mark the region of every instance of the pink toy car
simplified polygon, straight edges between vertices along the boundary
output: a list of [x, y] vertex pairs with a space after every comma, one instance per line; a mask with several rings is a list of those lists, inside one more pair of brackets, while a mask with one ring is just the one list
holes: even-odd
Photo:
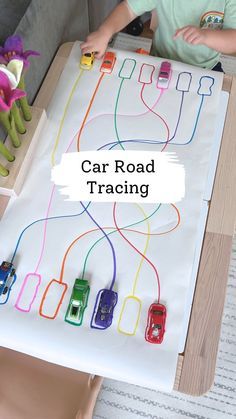
[[161, 64], [158, 76], [157, 83], [157, 88], [163, 89], [167, 89], [169, 85], [172, 73], [171, 67], [171, 63], [167, 61], [163, 61]]

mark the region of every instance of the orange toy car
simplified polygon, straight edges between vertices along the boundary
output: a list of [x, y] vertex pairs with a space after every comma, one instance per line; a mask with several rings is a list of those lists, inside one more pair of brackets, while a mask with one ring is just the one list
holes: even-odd
[[115, 53], [111, 52], [112, 51], [107, 51], [104, 56], [102, 64], [100, 68], [101, 73], [102, 72], [111, 73], [114, 67], [116, 60], [116, 58]]
[[135, 50], [135, 52], [141, 54], [145, 55], [149, 55], [149, 52], [146, 50], [142, 48], [139, 48]]

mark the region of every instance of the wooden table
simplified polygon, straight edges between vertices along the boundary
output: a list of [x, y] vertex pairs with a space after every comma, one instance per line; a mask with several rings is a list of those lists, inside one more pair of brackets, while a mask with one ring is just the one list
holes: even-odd
[[[209, 203], [209, 208], [197, 278], [187, 338], [184, 352], [179, 354], [174, 389], [192, 395], [200, 395], [208, 391], [212, 384], [214, 379], [216, 361], [225, 296], [232, 245], [236, 212], [236, 120], [235, 116], [236, 106], [236, 79], [230, 76], [224, 76], [223, 90], [229, 92], [229, 101], [220, 152], [211, 201]], [[48, 105], [55, 90], [60, 76], [68, 59], [73, 43], [66, 43], [60, 47], [34, 103], [39, 108], [47, 109]], [[4, 212], [9, 199], [0, 195], [0, 216]]]

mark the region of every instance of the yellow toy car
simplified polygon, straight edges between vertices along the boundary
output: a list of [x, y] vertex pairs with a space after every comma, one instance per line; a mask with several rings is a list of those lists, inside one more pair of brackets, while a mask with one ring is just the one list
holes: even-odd
[[93, 52], [91, 53], [86, 53], [82, 55], [80, 62], [80, 67], [81, 69], [90, 70], [92, 68], [94, 60], [94, 54]]

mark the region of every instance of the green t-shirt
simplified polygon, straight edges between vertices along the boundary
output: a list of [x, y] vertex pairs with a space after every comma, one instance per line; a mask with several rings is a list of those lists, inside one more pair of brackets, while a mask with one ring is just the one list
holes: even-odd
[[182, 37], [172, 40], [177, 29], [181, 28], [188, 25], [192, 25], [204, 28], [221, 29], [236, 29], [236, 0], [142, 0], [127, 0], [130, 8], [138, 16], [149, 11], [156, 10], [158, 18], [158, 26], [154, 36], [153, 45], [155, 54], [162, 57], [184, 62], [202, 67], [213, 68], [219, 60], [219, 53], [203, 45], [191, 45], [183, 41]]

